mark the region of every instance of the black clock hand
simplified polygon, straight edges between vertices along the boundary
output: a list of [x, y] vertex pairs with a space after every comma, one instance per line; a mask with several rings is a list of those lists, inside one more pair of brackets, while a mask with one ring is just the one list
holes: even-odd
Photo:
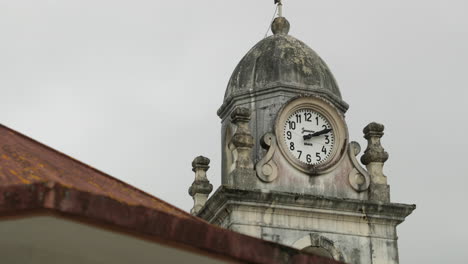
[[305, 135], [303, 136], [304, 140], [311, 139], [313, 137], [318, 136], [329, 133], [329, 132], [333, 130], [332, 129], [328, 129], [328, 128], [323, 130], [307, 135]]
[[319, 132], [314, 133], [314, 136], [319, 136], [325, 134], [326, 134], [332, 131], [333, 129], [330, 128], [329, 130], [328, 128], [321, 131], [317, 131]]

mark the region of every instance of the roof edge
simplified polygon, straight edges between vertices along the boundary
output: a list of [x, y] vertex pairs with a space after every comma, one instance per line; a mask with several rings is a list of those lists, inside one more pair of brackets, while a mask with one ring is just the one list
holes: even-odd
[[[0, 187], [0, 218], [16, 216], [23, 216], [29, 212], [54, 212], [65, 215], [71, 218], [84, 219], [108, 226], [120, 228], [126, 231], [156, 239], [160, 239], [218, 255], [224, 255], [243, 262], [254, 263], [299, 263], [333, 264], [342, 263], [333, 260], [307, 254], [296, 249], [275, 243], [251, 237], [212, 225], [196, 217], [182, 217], [142, 206], [130, 206], [104, 196], [87, 193], [57, 184], [51, 183], [43, 183], [39, 184], [8, 186], [8, 188]], [[81, 202], [75, 205], [72, 201], [77, 199]]]

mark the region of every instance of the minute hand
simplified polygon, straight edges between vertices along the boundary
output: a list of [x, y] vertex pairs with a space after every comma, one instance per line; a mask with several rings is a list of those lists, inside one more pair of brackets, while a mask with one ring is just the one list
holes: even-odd
[[328, 128], [308, 135], [305, 135], [303, 136], [304, 140], [311, 139], [313, 137], [318, 136], [329, 133], [329, 132], [333, 130]]

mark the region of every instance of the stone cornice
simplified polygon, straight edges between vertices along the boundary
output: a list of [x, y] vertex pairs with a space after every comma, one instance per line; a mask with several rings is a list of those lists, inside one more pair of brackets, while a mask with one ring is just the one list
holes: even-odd
[[416, 205], [412, 205], [393, 203], [384, 203], [362, 200], [340, 198], [279, 192], [263, 192], [259, 190], [246, 190], [232, 189], [222, 185], [210, 198], [204, 207], [199, 211], [198, 216], [209, 221], [214, 218], [218, 218], [220, 214], [227, 213], [226, 210], [230, 210], [225, 205], [240, 204], [256, 205], [259, 207], [263, 207], [267, 206], [273, 208], [299, 211], [320, 210], [324, 212], [331, 211], [335, 214], [343, 214], [343, 216], [365, 217], [370, 220], [374, 219], [394, 221], [397, 224], [401, 223], [416, 207]]
[[279, 91], [290, 92], [296, 95], [300, 94], [309, 95], [314, 95], [321, 96], [327, 99], [331, 102], [344, 114], [350, 106], [340, 98], [335, 95], [329, 91], [325, 89], [319, 87], [290, 84], [286, 84], [279, 82], [276, 83], [273, 83], [263, 88], [250, 91], [250, 90], [233, 93], [230, 97], [226, 98], [224, 102], [217, 112], [219, 117], [222, 119], [226, 118], [227, 114], [237, 101], [245, 99], [259, 96]]

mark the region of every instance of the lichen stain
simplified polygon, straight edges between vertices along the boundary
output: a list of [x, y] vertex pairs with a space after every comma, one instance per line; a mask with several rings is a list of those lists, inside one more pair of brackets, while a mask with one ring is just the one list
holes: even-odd
[[35, 175], [33, 171], [29, 171], [29, 177], [30, 177], [35, 180], [41, 180], [42, 178], [36, 175]]
[[355, 250], [354, 248], [351, 254], [351, 262], [354, 263], [361, 263], [361, 253], [360, 249], [355, 248]]
[[15, 171], [11, 169], [9, 170], [11, 174], [15, 175], [22, 183], [26, 184], [30, 184], [32, 182], [24, 178]]
[[1, 154], [3, 155], [1, 157], [6, 160], [7, 160], [11, 159], [5, 154]]

